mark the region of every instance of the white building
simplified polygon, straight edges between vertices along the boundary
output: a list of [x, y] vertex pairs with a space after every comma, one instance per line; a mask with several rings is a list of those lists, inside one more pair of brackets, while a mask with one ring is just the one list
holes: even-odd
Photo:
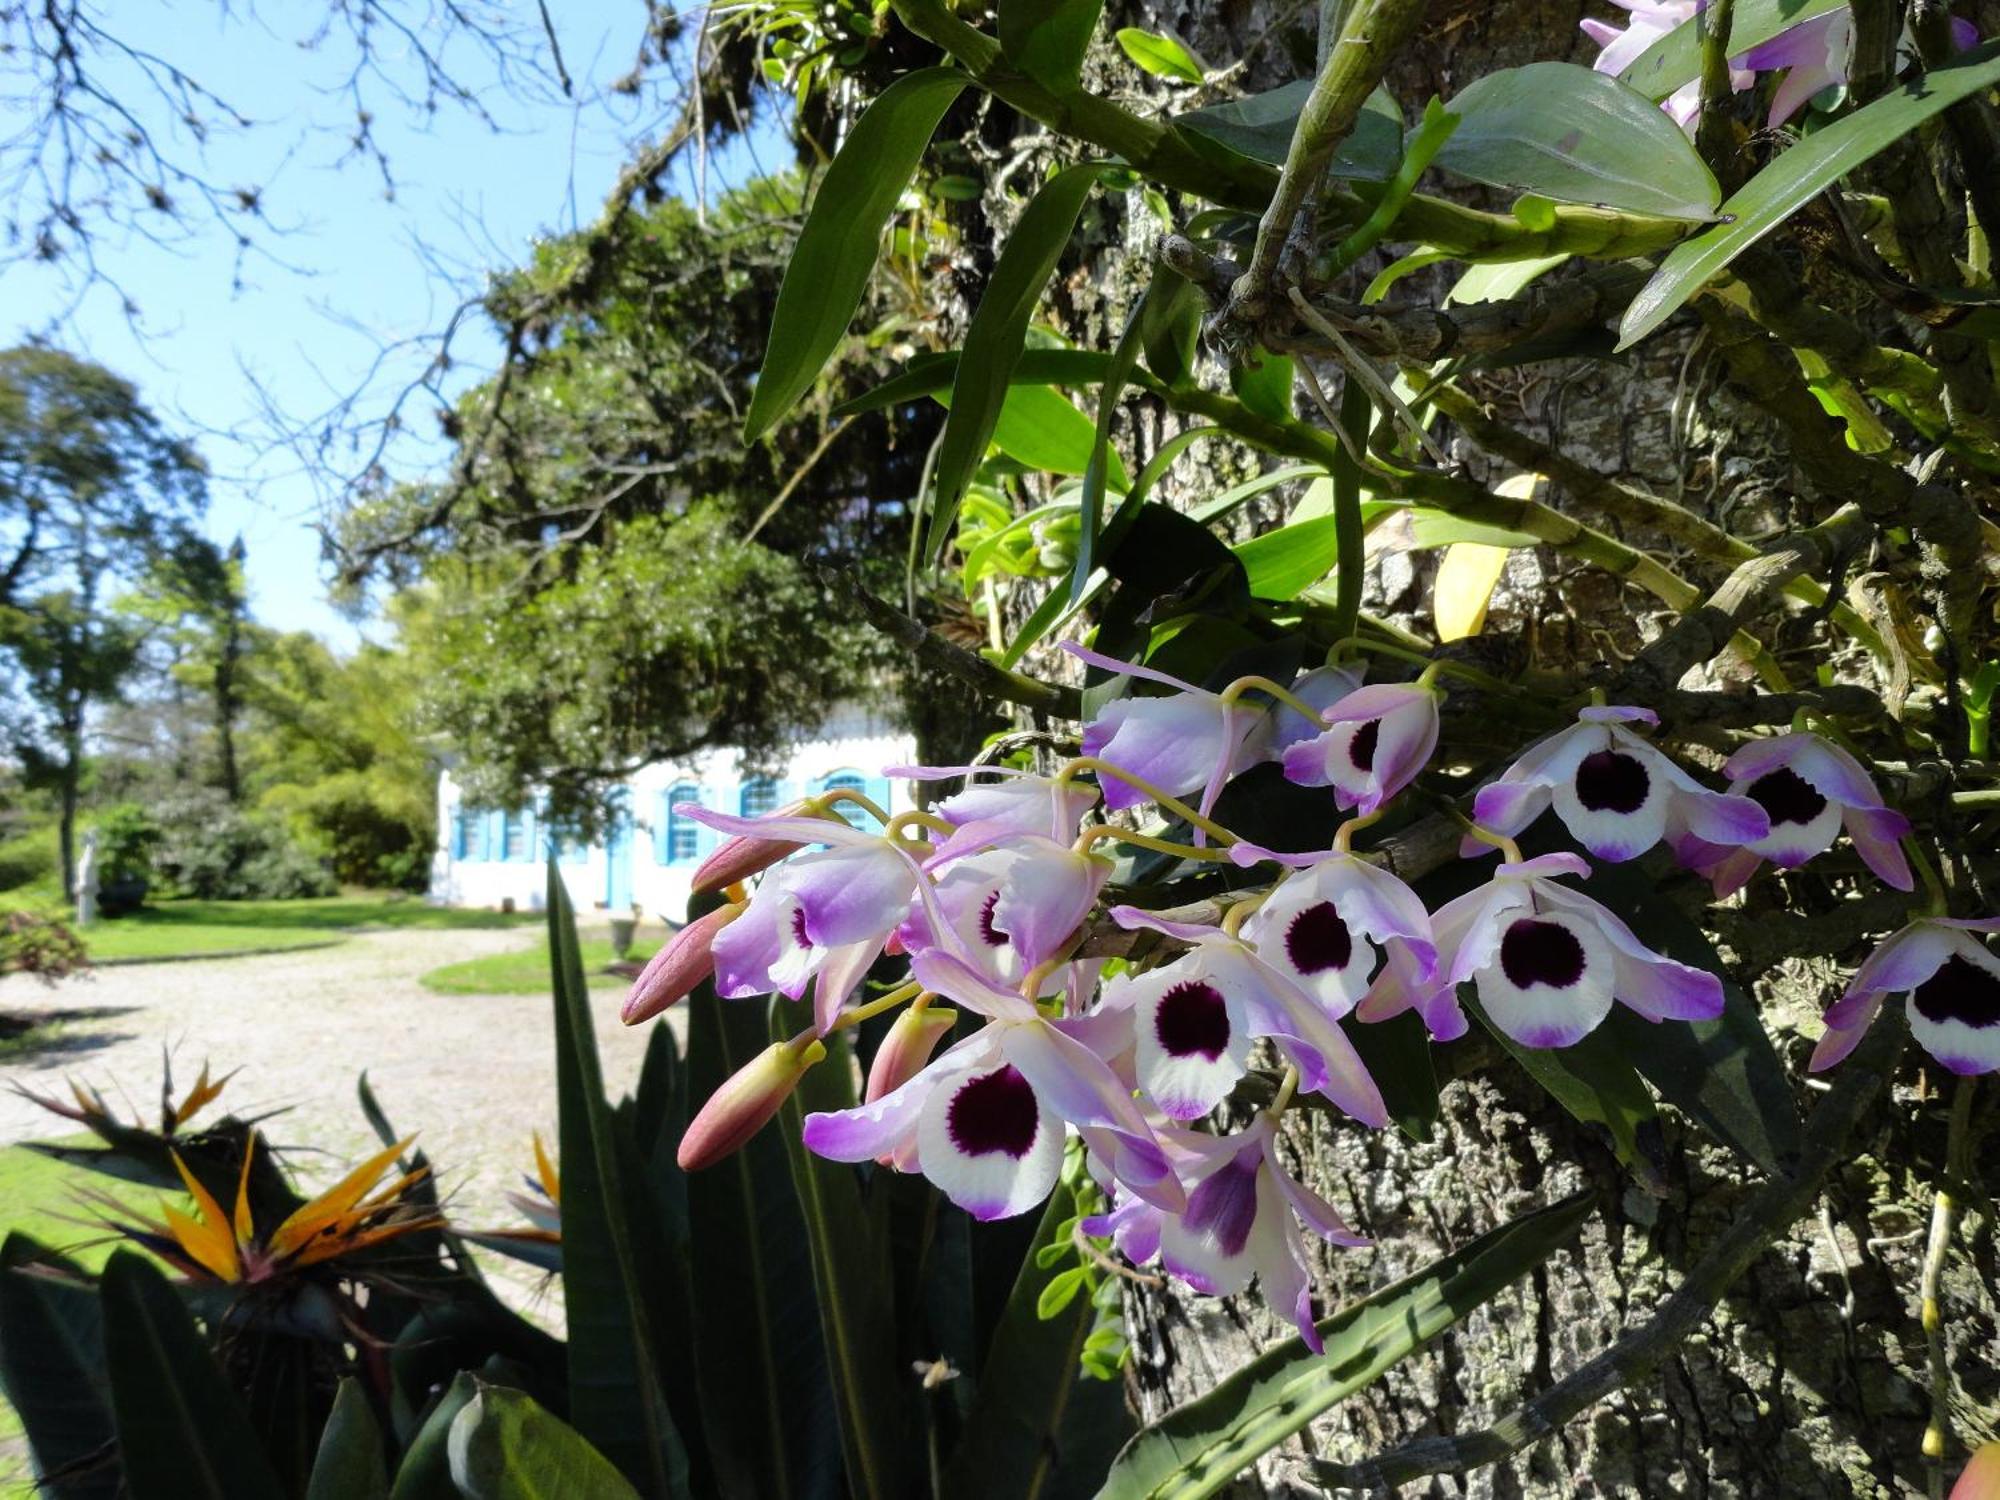
[[[625, 811], [599, 843], [557, 842], [558, 865], [576, 910], [631, 911], [678, 923], [684, 920], [691, 875], [721, 837], [673, 809], [680, 803], [696, 803], [741, 816], [769, 812], [803, 796], [843, 786], [861, 792], [891, 813], [912, 809], [911, 782], [883, 777], [882, 768], [914, 760], [914, 740], [865, 707], [843, 706], [831, 714], [817, 737], [797, 746], [778, 777], [746, 777], [738, 771], [735, 751], [708, 751], [687, 764], [649, 764], [630, 777], [622, 792]], [[467, 805], [449, 769], [437, 783], [439, 843], [433, 861], [429, 896], [440, 905], [541, 910], [545, 902], [545, 863], [551, 831], [534, 808], [500, 809]], [[841, 803], [842, 814], [858, 826], [873, 825], [865, 810]]]

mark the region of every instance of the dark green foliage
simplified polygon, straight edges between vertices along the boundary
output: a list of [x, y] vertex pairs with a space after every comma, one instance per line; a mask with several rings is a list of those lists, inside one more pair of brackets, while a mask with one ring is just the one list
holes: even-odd
[[333, 895], [338, 884], [318, 859], [297, 845], [276, 820], [242, 811], [218, 792], [191, 790], [160, 803], [154, 811], [160, 834], [153, 862], [156, 875], [168, 894], [214, 900], [284, 899]]

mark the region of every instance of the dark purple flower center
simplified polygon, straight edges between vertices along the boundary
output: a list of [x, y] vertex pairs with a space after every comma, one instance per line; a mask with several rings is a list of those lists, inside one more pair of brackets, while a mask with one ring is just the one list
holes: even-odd
[[1381, 723], [1378, 718], [1364, 722], [1353, 736], [1348, 747], [1348, 757], [1355, 768], [1365, 773], [1371, 770], [1378, 743]]
[[1827, 806], [1827, 799], [1810, 784], [1788, 767], [1782, 766], [1753, 781], [1746, 794], [1765, 809], [1772, 825], [1809, 823]]
[[1200, 981], [1186, 981], [1168, 990], [1161, 1000], [1155, 1019], [1156, 1036], [1163, 1049], [1172, 1057], [1186, 1057], [1199, 1053], [1212, 1062], [1223, 1053], [1230, 1041], [1230, 1024], [1223, 996], [1212, 986]]
[[796, 945], [802, 949], [809, 949], [814, 946], [806, 930], [807, 917], [803, 906], [795, 907], [791, 915], [790, 930]]
[[1001, 893], [997, 888], [988, 894], [981, 906], [977, 922], [977, 929], [984, 942], [993, 947], [1005, 947], [1008, 940], [1006, 935], [997, 931], [993, 924], [993, 917]]
[[1576, 797], [1582, 806], [1592, 812], [1609, 810], [1621, 814], [1631, 814], [1646, 803], [1651, 778], [1646, 768], [1637, 758], [1625, 753], [1607, 749], [1588, 755], [1578, 766], [1575, 782]]
[[1919, 1014], [1933, 1023], [1957, 1021], [1972, 1027], [1985, 1027], [2000, 1024], [2000, 976], [1954, 952], [1935, 973], [1912, 992], [1912, 1003]]
[[1031, 1087], [1019, 1072], [1010, 1065], [969, 1080], [961, 1086], [948, 1107], [947, 1126], [954, 1145], [966, 1156], [1002, 1153], [1019, 1160], [1034, 1146], [1039, 1124], [1037, 1102]]
[[1506, 977], [1519, 990], [1539, 983], [1557, 988], [1568, 988], [1579, 982], [1585, 967], [1585, 951], [1576, 936], [1560, 924], [1523, 917], [1511, 923], [1501, 943], [1501, 964]]
[[1190, 1193], [1184, 1224], [1192, 1233], [1211, 1235], [1225, 1256], [1233, 1257], [1241, 1253], [1255, 1223], [1258, 1152], [1245, 1152], [1211, 1174]]
[[1353, 942], [1348, 927], [1331, 902], [1321, 902], [1304, 909], [1295, 917], [1286, 932], [1284, 942], [1287, 955], [1298, 973], [1310, 975], [1346, 967], [1353, 956]]

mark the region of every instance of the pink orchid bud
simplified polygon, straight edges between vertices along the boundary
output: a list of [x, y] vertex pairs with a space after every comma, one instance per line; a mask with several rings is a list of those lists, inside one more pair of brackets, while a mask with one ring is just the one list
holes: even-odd
[[905, 1009], [896, 1019], [874, 1055], [866, 1085], [865, 1102], [872, 1103], [901, 1087], [927, 1065], [940, 1039], [952, 1029], [956, 1016], [950, 1008]]
[[1951, 1492], [1950, 1500], [2000, 1500], [2000, 1442], [1988, 1442], [1976, 1450]]
[[808, 1069], [825, 1058], [827, 1049], [816, 1039], [807, 1039], [802, 1047], [797, 1040], [775, 1043], [723, 1083], [708, 1099], [686, 1130], [678, 1149], [677, 1162], [684, 1172], [708, 1167], [739, 1150], [775, 1115]]
[[629, 993], [620, 1016], [625, 1025], [637, 1025], [652, 1018], [687, 996], [694, 988], [713, 974], [715, 963], [712, 947], [715, 936], [745, 909], [742, 904], [727, 904], [681, 927], [641, 970]]
[[[693, 895], [714, 893], [759, 873], [803, 848], [803, 844], [784, 840], [734, 836], [721, 843], [695, 871], [690, 888]], [[808, 811], [808, 799], [800, 799], [779, 810], [772, 817], [794, 817]]]

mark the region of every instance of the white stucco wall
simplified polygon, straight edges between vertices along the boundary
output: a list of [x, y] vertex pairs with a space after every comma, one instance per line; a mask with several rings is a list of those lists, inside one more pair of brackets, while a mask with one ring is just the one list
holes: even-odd
[[[677, 788], [697, 790], [701, 804], [731, 813], [744, 812], [746, 782], [733, 751], [714, 751], [685, 764], [654, 764], [641, 769], [626, 783], [631, 832], [621, 852], [601, 841], [566, 853], [559, 863], [571, 901], [579, 912], [608, 911], [613, 900], [627, 897], [648, 918], [683, 921], [692, 873], [719, 838], [696, 824], [693, 853], [669, 849], [668, 796]], [[445, 905], [540, 910], [545, 903], [546, 828], [531, 814], [506, 817], [490, 809], [469, 809], [467, 821], [478, 830], [461, 835], [462, 793], [448, 770], [440, 774], [437, 791], [438, 839], [432, 864], [431, 899]], [[770, 791], [776, 807], [825, 788], [832, 777], [848, 774], [862, 777], [866, 794], [893, 813], [914, 807], [908, 782], [884, 779], [881, 769], [913, 760], [914, 740], [860, 706], [842, 706], [830, 716], [819, 737], [797, 746]]]

